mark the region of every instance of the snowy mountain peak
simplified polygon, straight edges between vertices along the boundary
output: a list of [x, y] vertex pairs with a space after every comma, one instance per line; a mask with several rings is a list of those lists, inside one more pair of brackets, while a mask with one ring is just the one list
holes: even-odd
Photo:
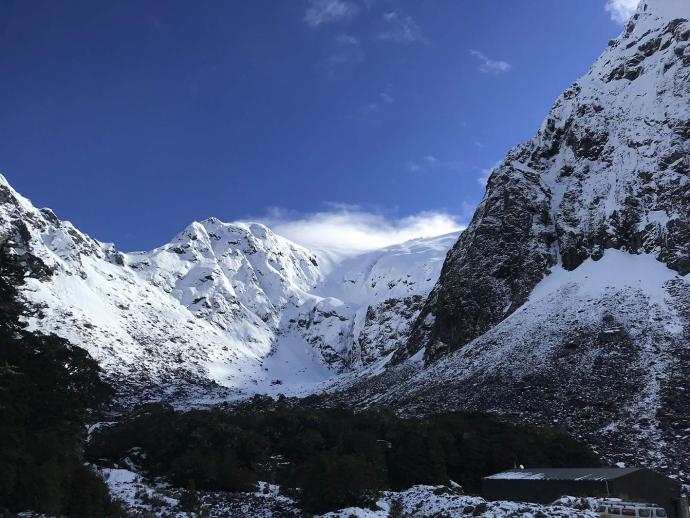
[[148, 253], [130, 254], [125, 262], [145, 279], [172, 295], [197, 315], [226, 328], [241, 314], [240, 308], [250, 311], [256, 319], [275, 331], [279, 323], [281, 310], [290, 302], [298, 304], [304, 301], [306, 293], [313, 288], [322, 277], [314, 254], [275, 234], [263, 225], [254, 223], [224, 223], [217, 219], [212, 218], [199, 222], [193, 222], [169, 243]]
[[636, 14], [642, 16], [649, 15], [654, 19], [662, 19], [668, 21], [679, 19], [690, 19], [690, 3], [685, 0], [643, 0], [638, 7]]

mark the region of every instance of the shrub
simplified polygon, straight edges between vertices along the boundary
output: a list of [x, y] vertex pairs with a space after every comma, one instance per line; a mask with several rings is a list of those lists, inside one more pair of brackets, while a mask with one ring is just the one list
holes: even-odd
[[355, 454], [342, 454], [330, 451], [322, 453], [309, 459], [301, 468], [299, 478], [299, 484], [302, 490], [301, 502], [306, 510], [316, 513], [321, 513], [336, 509], [353, 506], [368, 507], [375, 503], [379, 491], [386, 488], [385, 471], [381, 466], [376, 466], [361, 455]]

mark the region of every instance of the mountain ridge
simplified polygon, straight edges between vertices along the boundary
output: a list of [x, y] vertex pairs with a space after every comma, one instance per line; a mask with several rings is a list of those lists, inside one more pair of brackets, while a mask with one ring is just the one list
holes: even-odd
[[132, 393], [151, 390], [151, 399], [168, 397], [172, 390], [190, 391], [189, 398], [233, 398], [257, 392], [303, 394], [341, 372], [357, 370], [382, 360], [405, 341], [410, 324], [435, 280], [446, 252], [455, 240], [457, 234], [415, 240], [322, 265], [320, 256], [274, 233], [260, 223], [224, 223], [214, 217], [190, 224], [168, 243], [148, 252], [123, 253], [82, 233], [69, 222], [60, 221], [50, 209], [35, 209], [29, 200], [15, 192], [5, 178], [0, 178], [0, 241], [16, 254], [30, 256], [45, 266], [40, 275], [31, 272], [22, 293], [32, 311], [26, 320], [32, 330], [57, 334], [87, 349], [122, 387], [132, 386]]

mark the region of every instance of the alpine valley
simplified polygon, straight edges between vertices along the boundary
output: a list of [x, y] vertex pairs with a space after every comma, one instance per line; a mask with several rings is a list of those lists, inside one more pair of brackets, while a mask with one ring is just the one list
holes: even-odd
[[[258, 223], [224, 223], [214, 218], [190, 224], [168, 243], [148, 252], [125, 253], [89, 237], [48, 209], [37, 209], [0, 177], [0, 240], [3, 252], [21, 264], [24, 279], [15, 286], [24, 308], [22, 320], [27, 332], [55, 335], [86, 351], [99, 363], [103, 379], [116, 389], [114, 415], [147, 403], [164, 403], [178, 409], [239, 405], [281, 395], [320, 409], [341, 405], [359, 411], [384, 408], [409, 419], [449, 412], [478, 412], [518, 426], [550, 427], [586, 443], [604, 463], [649, 466], [690, 484], [690, 110], [690, 3], [686, 0], [646, 0], [587, 73], [559, 97], [534, 138], [510, 151], [490, 176], [486, 192], [468, 227], [460, 233], [414, 240], [378, 250], [345, 256], [301, 247]], [[150, 488], [132, 466], [109, 469], [111, 492], [142, 505], [130, 488]], [[397, 497], [405, 506], [429, 488], [381, 497], [385, 508]], [[268, 485], [253, 497], [261, 509], [263, 498], [277, 489]], [[296, 512], [285, 499], [281, 513]], [[431, 506], [437, 492], [421, 499]], [[444, 511], [447, 500], [429, 513]]]

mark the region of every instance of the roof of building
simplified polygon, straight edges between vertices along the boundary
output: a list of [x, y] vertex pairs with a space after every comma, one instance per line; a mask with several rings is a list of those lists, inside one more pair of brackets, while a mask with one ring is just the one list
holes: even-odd
[[605, 468], [547, 468], [513, 469], [502, 472], [486, 477], [484, 479], [497, 480], [565, 480], [574, 481], [591, 480], [599, 481], [616, 479], [642, 469], [637, 467], [624, 468], [612, 467]]

